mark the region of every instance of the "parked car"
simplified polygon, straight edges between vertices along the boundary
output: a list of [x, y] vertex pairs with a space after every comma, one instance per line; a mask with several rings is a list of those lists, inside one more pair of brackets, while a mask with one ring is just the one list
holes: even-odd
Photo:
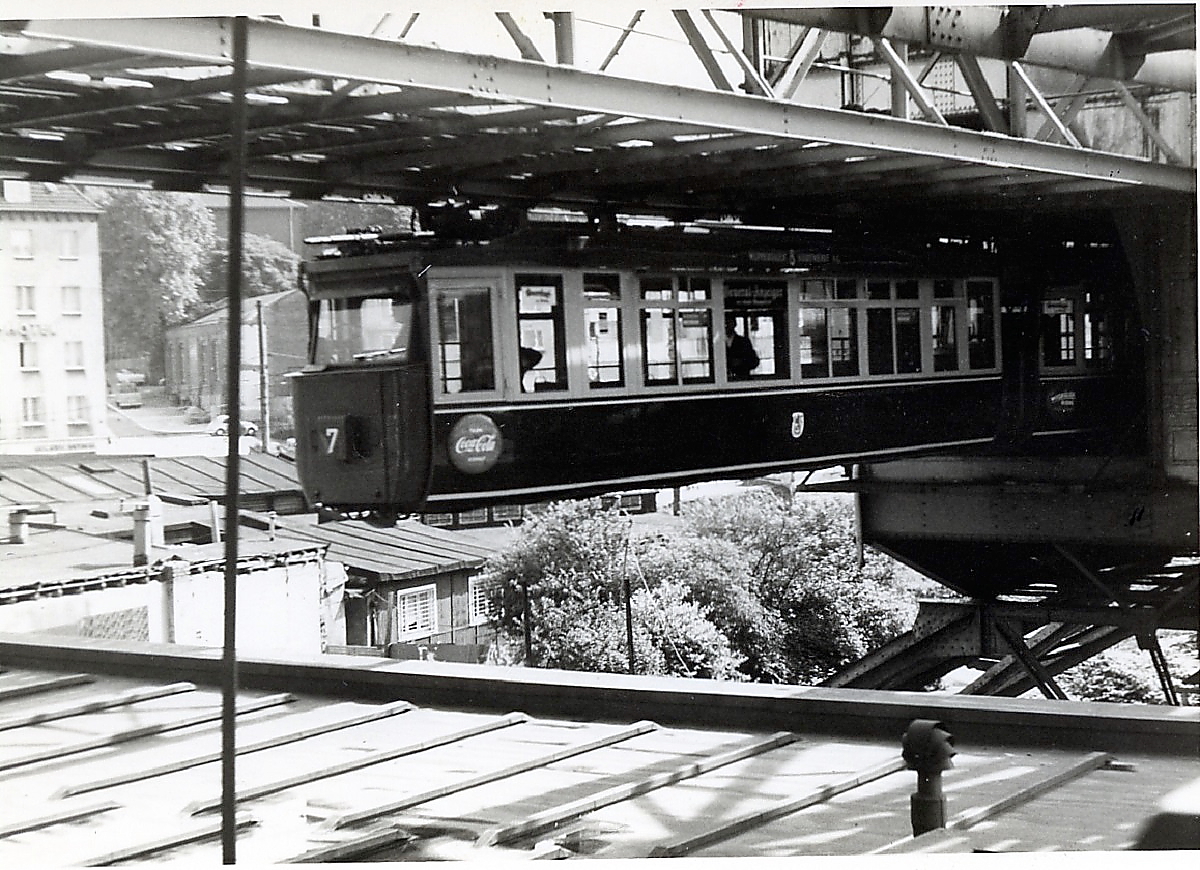
[[[207, 426], [207, 432], [212, 435], [219, 436], [225, 436], [228, 432], [229, 417], [224, 413], [213, 418], [212, 422]], [[256, 424], [241, 419], [239, 423], [242, 435], [256, 435], [258, 431]]]

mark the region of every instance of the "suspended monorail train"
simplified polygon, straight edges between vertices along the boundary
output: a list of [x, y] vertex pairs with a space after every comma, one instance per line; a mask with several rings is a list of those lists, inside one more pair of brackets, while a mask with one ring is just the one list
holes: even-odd
[[1128, 371], [1117, 366], [1124, 318], [1115, 313], [1114, 270], [1104, 255], [1004, 287], [996, 245], [947, 239], [890, 247], [841, 244], [832, 236], [698, 227], [664, 228], [529, 227], [502, 238], [475, 241], [366, 231], [315, 240], [318, 253], [302, 269], [310, 313], [310, 363], [292, 380], [300, 481], [310, 502], [329, 511], [380, 515], [457, 510], [501, 502], [525, 502], [870, 461], [938, 451], [997, 451], [1019, 442], [1040, 451], [1097, 437], [1111, 445], [1137, 414]]

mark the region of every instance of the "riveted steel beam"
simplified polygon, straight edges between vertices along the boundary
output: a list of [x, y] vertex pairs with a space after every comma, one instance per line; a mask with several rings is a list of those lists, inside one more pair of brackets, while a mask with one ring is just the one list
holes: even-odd
[[[511, 102], [708, 126], [712, 131], [765, 134], [781, 139], [857, 145], [878, 149], [929, 155], [959, 162], [1101, 180], [1114, 186], [1132, 185], [1195, 193], [1196, 174], [1183, 168], [1038, 142], [1020, 141], [992, 134], [817, 107], [791, 105], [760, 98], [621, 79], [564, 68], [286, 26], [266, 21], [250, 21], [249, 62], [252, 68], [293, 71], [299, 76], [324, 76], [455, 93], [499, 103]], [[229, 34], [220, 19], [170, 19], [111, 19], [30, 21], [25, 30], [28, 35], [90, 45], [138, 50], [154, 56], [225, 63], [229, 55]]]
[[774, 20], [872, 36], [882, 36], [915, 45], [1071, 71], [1085, 75], [1192, 92], [1196, 92], [1196, 58], [1194, 48], [1187, 48], [1186, 33], [1156, 40], [1139, 40], [1136, 33], [1124, 34], [1101, 29], [1106, 22], [1092, 6], [1090, 14], [1056, 20], [1073, 24], [1069, 29], [1048, 29], [1041, 22], [1054, 11], [1035, 6], [1027, 9], [998, 6], [957, 5], [953, 6], [902, 6], [861, 9], [813, 9], [805, 8], [742, 10], [743, 15], [764, 20]]

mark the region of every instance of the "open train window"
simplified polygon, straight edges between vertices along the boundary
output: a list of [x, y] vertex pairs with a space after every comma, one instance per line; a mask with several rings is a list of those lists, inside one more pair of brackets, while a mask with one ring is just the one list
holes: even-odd
[[623, 348], [623, 339], [620, 303], [620, 276], [615, 273], [583, 273], [583, 284], [587, 371], [589, 388], [619, 387], [624, 385]]
[[517, 302], [517, 319], [522, 392], [538, 392], [552, 390], [565, 390], [567, 386], [565, 343], [562, 306], [563, 278], [557, 274], [516, 274], [514, 278]]

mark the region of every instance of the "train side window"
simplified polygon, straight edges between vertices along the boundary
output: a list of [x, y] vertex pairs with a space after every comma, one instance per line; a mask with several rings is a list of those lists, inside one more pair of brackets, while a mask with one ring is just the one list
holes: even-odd
[[833, 282], [827, 279], [805, 279], [800, 282], [800, 299], [805, 300], [823, 300], [831, 297], [831, 289]]
[[1110, 333], [1108, 315], [1102, 295], [1089, 290], [1084, 296], [1083, 327], [1083, 355], [1085, 363], [1088, 367], [1101, 367], [1108, 364], [1112, 357], [1112, 337]]
[[893, 327], [892, 310], [888, 308], [872, 308], [867, 311], [867, 339], [868, 373], [873, 375], [894, 373], [893, 338]]
[[446, 394], [495, 390], [495, 360], [492, 329], [492, 304], [490, 287], [482, 286], [438, 290], [436, 298], [436, 306], [439, 332], [438, 353], [439, 374], [442, 392]]
[[678, 350], [680, 363], [680, 373], [684, 384], [713, 382], [712, 311], [705, 309], [680, 309], [679, 316]]
[[954, 371], [958, 369], [957, 313], [957, 307], [952, 305], [933, 305], [930, 310], [933, 367], [935, 372], [946, 371]]
[[907, 279], [895, 282], [895, 298], [900, 299], [911, 300], [919, 298], [919, 281], [912, 279]]
[[623, 353], [621, 310], [616, 304], [620, 299], [620, 276], [614, 273], [583, 273], [583, 284], [587, 367], [589, 386], [593, 388], [619, 387], [624, 385]]
[[[787, 327], [787, 282], [775, 280], [726, 280], [724, 297], [726, 325], [733, 328], [737, 334], [748, 339], [759, 361], [747, 372], [737, 372], [727, 359], [730, 379], [786, 377], [790, 375]], [[730, 336], [726, 335], [726, 341], [729, 348]]]
[[643, 348], [644, 370], [644, 378], [647, 385], [676, 384], [677, 374], [675, 354], [675, 322], [673, 309], [661, 308], [648, 308], [641, 311], [641, 339]]
[[1042, 306], [1042, 328], [1043, 364], [1050, 367], [1073, 366], [1076, 362], [1076, 339], [1075, 330], [1076, 300], [1070, 296], [1044, 299]]
[[933, 297], [939, 299], [948, 298], [952, 298], [956, 297], [956, 282], [952, 279], [935, 279], [933, 282]]
[[563, 280], [560, 274], [516, 274], [514, 278], [517, 298], [517, 321], [519, 341], [520, 373], [523, 392], [567, 389], [562, 301]]
[[852, 308], [826, 308], [807, 307], [799, 309], [799, 345], [801, 378], [848, 377], [859, 375], [858, 348], [857, 309]]
[[967, 281], [967, 318], [968, 364], [971, 369], [981, 369], [994, 368], [996, 361], [994, 295], [994, 288], [990, 281]]
[[891, 298], [891, 282], [887, 280], [868, 280], [866, 284], [867, 298], [874, 300], [887, 300]]
[[[711, 298], [710, 280], [705, 277], [681, 276], [640, 276], [640, 296], [644, 300], [659, 300], [673, 304], [641, 308], [639, 320], [644, 382], [649, 386], [708, 383], [714, 382], [712, 308], [696, 305]], [[679, 299], [692, 304], [687, 307], [678, 306]]]
[[834, 299], [854, 299], [859, 298], [859, 290], [857, 280], [852, 278], [837, 279], [834, 283]]

